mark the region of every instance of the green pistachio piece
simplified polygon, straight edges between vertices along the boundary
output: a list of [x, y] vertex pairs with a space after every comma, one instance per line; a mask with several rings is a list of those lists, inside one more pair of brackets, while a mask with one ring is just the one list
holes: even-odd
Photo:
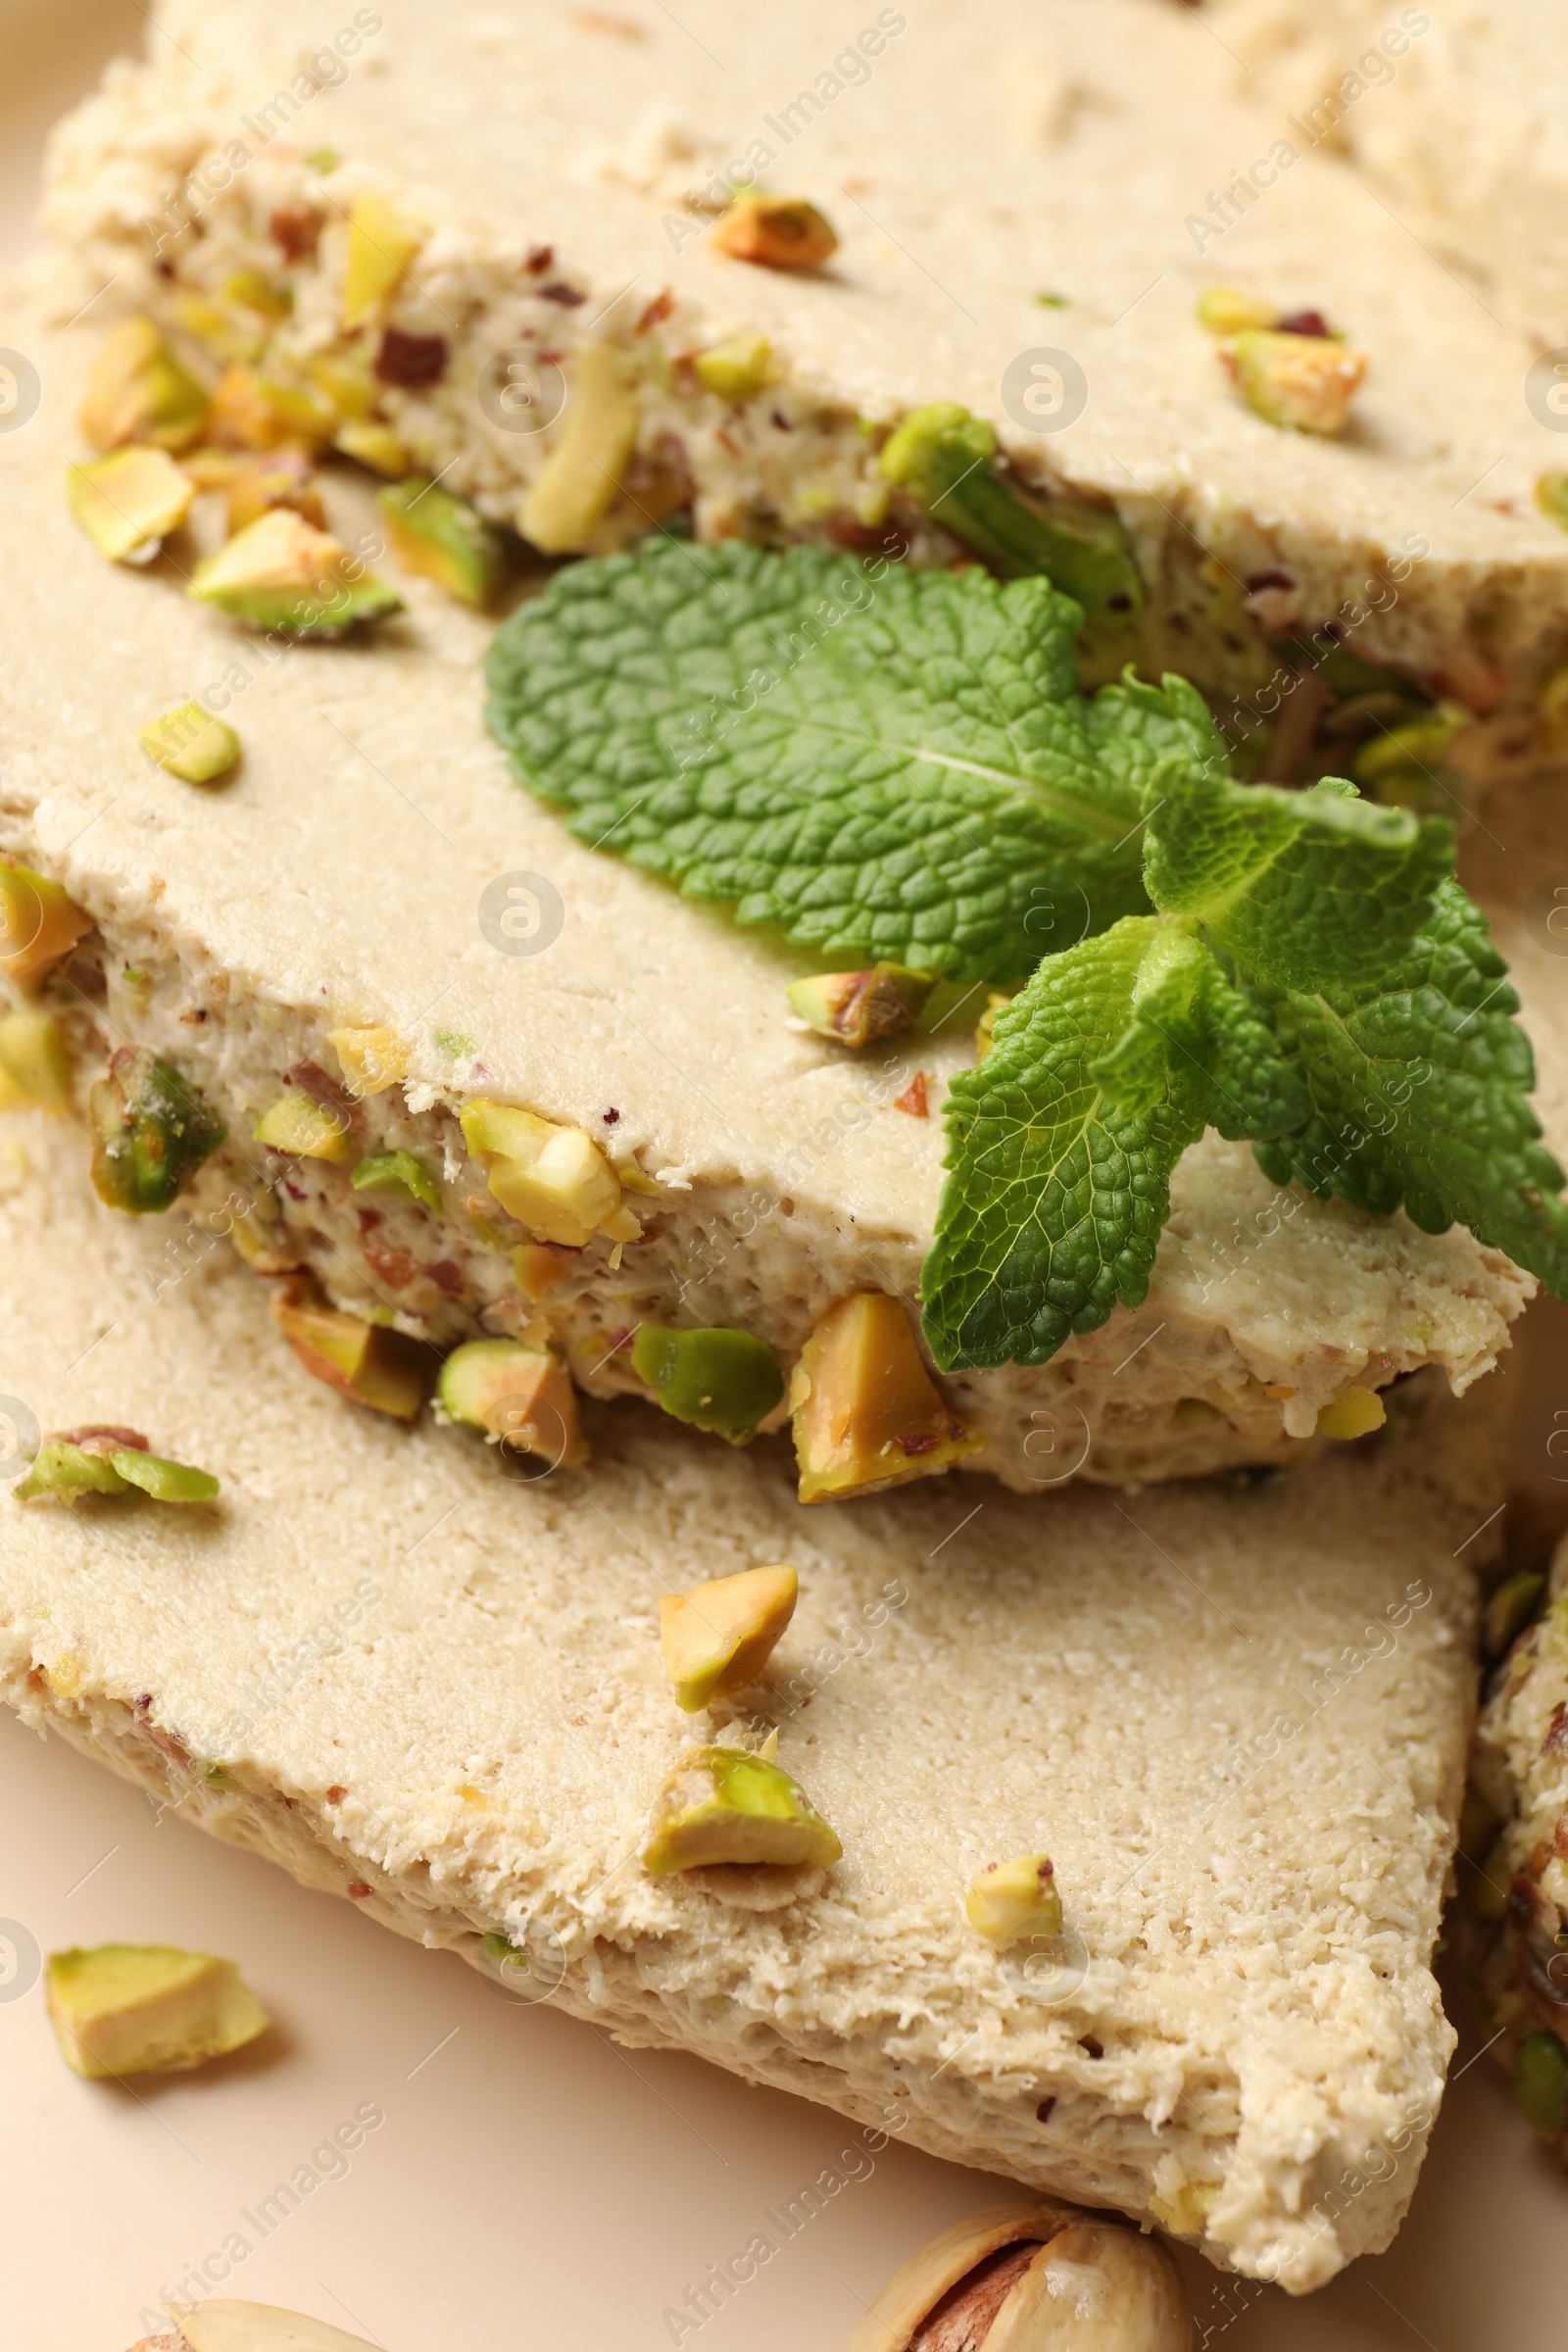
[[188, 2070], [252, 2041], [271, 2023], [242, 1981], [234, 1961], [172, 1947], [106, 1944], [90, 1949], [77, 1948], [51, 1954], [46, 1970], [46, 1999], [62, 2056], [74, 2071], [89, 2079], [118, 2078], [126, 2074]]
[[552, 1348], [510, 1339], [488, 1339], [460, 1345], [445, 1360], [438, 1383], [437, 1401], [446, 1419], [479, 1429], [517, 1451], [538, 1455], [558, 1467], [576, 1468], [587, 1456], [578, 1423], [575, 1393], [564, 1358]]
[[0, 1110], [16, 1108], [59, 1108], [69, 1098], [71, 1072], [58, 1024], [49, 1015], [29, 1009], [0, 1016]]
[[339, 1163], [348, 1157], [354, 1145], [342, 1113], [301, 1091], [290, 1091], [276, 1101], [257, 1121], [253, 1131], [256, 1140], [270, 1150], [295, 1156]]
[[1267, 422], [1330, 438], [1342, 433], [1348, 421], [1351, 402], [1369, 365], [1366, 354], [1331, 337], [1250, 328], [1238, 333], [1222, 350], [1222, 358], [1249, 406]]
[[708, 1745], [687, 1754], [662, 1786], [649, 1839], [640, 1859], [652, 1875], [665, 1875], [711, 1864], [829, 1864], [841, 1858], [840, 1838], [816, 1812], [797, 1781], [770, 1758], [743, 1749]]
[[184, 520], [195, 495], [194, 483], [163, 449], [132, 446], [68, 469], [68, 494], [72, 514], [99, 552], [111, 561], [121, 562], [145, 550], [155, 552], [158, 544]]
[[1545, 1577], [1540, 1572], [1522, 1571], [1505, 1580], [1489, 1597], [1484, 1620], [1484, 1648], [1488, 1660], [1500, 1657], [1534, 1614], [1545, 1585]]
[[1055, 587], [1078, 602], [1090, 621], [1127, 614], [1145, 602], [1145, 591], [1125, 531], [1113, 510], [1064, 498], [1038, 503], [994, 466], [995, 435], [989, 424], [956, 404], [938, 403], [913, 413], [889, 440], [880, 457], [881, 471], [938, 522], [970, 545], [1004, 578], [1044, 573]]
[[122, 320], [105, 335], [89, 370], [81, 415], [82, 432], [94, 448], [104, 453], [130, 443], [152, 443], [175, 452], [189, 445], [200, 434], [208, 409], [208, 394], [172, 355], [152, 319], [141, 315]]
[[140, 728], [139, 740], [158, 763], [182, 780], [195, 784], [207, 783], [227, 772], [239, 759], [241, 746], [237, 734], [226, 722], [211, 714], [193, 699]]
[[1062, 1908], [1051, 1859], [1042, 1853], [1028, 1853], [1000, 1864], [988, 1865], [972, 1880], [965, 1900], [966, 1917], [978, 1934], [1000, 1946], [1021, 1936], [1060, 1936], [1062, 1928]]
[[787, 1563], [755, 1568], [703, 1584], [684, 1593], [661, 1596], [661, 1636], [664, 1670], [677, 1704], [687, 1713], [697, 1712], [718, 1696], [725, 1696], [754, 1685], [794, 1614], [799, 1589], [798, 1572]]
[[505, 557], [499, 535], [468, 503], [434, 484], [428, 475], [414, 474], [377, 492], [377, 504], [386, 521], [392, 550], [409, 570], [432, 578], [456, 598], [476, 609], [486, 606], [500, 581]]
[[75, 904], [58, 884], [23, 866], [0, 864], [0, 975], [21, 987], [30, 988], [93, 927], [94, 918]]
[[170, 1206], [187, 1182], [224, 1139], [225, 1129], [212, 1112], [200, 1089], [185, 1079], [168, 1062], [144, 1049], [122, 1048], [112, 1056], [108, 1077], [92, 1088], [87, 1111], [93, 1134], [92, 1180], [101, 1200], [131, 1214], [158, 1211]]
[[817, 1034], [857, 1049], [904, 1031], [917, 1019], [935, 984], [935, 975], [883, 960], [870, 970], [816, 975], [790, 985], [785, 992], [793, 1010]]
[[130, 1448], [117, 1449], [107, 1458], [123, 1481], [161, 1502], [179, 1504], [210, 1500], [220, 1493], [220, 1480], [203, 1470]]
[[349, 218], [349, 233], [342, 295], [341, 318], [345, 330], [360, 327], [380, 316], [425, 240], [425, 230], [400, 213], [389, 197], [368, 188], [354, 199]]
[[405, 1149], [365, 1156], [355, 1166], [350, 1179], [353, 1190], [394, 1194], [423, 1205], [436, 1214], [443, 1214], [444, 1202], [439, 1188], [416, 1157]]
[[1357, 782], [1371, 789], [1409, 769], [1422, 770], [1441, 762], [1450, 743], [1470, 722], [1470, 712], [1455, 704], [1442, 703], [1403, 723], [1376, 732], [1357, 749], [1350, 770]]
[[1518, 2106], [1533, 2130], [1544, 2139], [1556, 2139], [1568, 2119], [1568, 2050], [1558, 2036], [1549, 2031], [1538, 2031], [1527, 2037], [1517, 2056], [1514, 2086]]
[[291, 508], [271, 508], [244, 528], [216, 555], [197, 566], [188, 593], [253, 627], [305, 637], [334, 637], [361, 623], [401, 611], [403, 601], [392, 588], [364, 570], [352, 577], [355, 560], [334, 536], [318, 530]]
[[727, 401], [738, 402], [753, 396], [769, 382], [773, 373], [773, 355], [767, 339], [759, 333], [718, 343], [698, 354], [692, 362], [694, 371], [707, 388]]
[[737, 1445], [749, 1443], [759, 1424], [783, 1399], [785, 1383], [774, 1352], [760, 1339], [745, 1331], [720, 1327], [681, 1330], [646, 1323], [639, 1328], [631, 1348], [632, 1366], [653, 1391], [660, 1407], [674, 1418], [714, 1433]]
[[122, 1494], [128, 1492], [127, 1482], [120, 1476], [112, 1457], [68, 1440], [56, 1439], [41, 1445], [25, 1478], [13, 1490], [18, 1499], [25, 1501], [49, 1496], [72, 1504], [85, 1494]]

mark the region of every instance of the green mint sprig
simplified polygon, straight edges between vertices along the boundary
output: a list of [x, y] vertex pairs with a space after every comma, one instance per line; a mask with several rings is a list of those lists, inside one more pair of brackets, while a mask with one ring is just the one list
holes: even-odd
[[504, 624], [490, 653], [488, 720], [523, 784], [560, 807], [574, 834], [840, 961], [895, 960], [969, 983], [1027, 984], [997, 1019], [987, 1058], [954, 1080], [946, 1110], [949, 1171], [922, 1281], [926, 1338], [944, 1369], [1038, 1361], [1146, 1296], [1178, 1157], [1207, 1127], [1251, 1144], [1267, 1175], [1441, 1232], [1457, 1221], [1568, 1297], [1568, 1202], [1529, 1102], [1534, 1059], [1484, 917], [1454, 881], [1451, 826], [1363, 802], [1347, 782], [1297, 792], [1235, 783], [1202, 699], [1179, 677], [1079, 693], [1073, 653], [1082, 610], [1042, 578], [902, 570], [813, 550], [699, 549], [656, 540], [633, 553], [571, 566]]
[[1200, 695], [1178, 678], [1157, 689], [1128, 681], [1083, 698], [1075, 670], [1079, 609], [1038, 576], [1002, 584], [981, 571], [917, 573], [805, 547], [776, 556], [737, 542], [704, 550], [656, 539], [634, 553], [569, 566], [501, 627], [488, 658], [489, 723], [524, 785], [559, 805], [572, 833], [793, 940], [849, 962], [896, 961], [964, 982], [1020, 980], [1046, 952], [1147, 907], [1138, 826], [1163, 769], [1224, 760], [1224, 745]]

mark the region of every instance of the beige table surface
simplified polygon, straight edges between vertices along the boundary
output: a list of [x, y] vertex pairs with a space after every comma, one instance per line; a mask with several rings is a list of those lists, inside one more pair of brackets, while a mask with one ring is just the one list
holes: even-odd
[[[53, 1740], [45, 1744], [0, 1714], [0, 2352], [122, 2352], [140, 2333], [136, 2314], [216, 2250], [265, 2196], [367, 2104], [384, 2116], [341, 2173], [323, 2156], [319, 2183], [245, 2261], [235, 2291], [307, 2309], [394, 2352], [652, 2352], [675, 2340], [663, 2314], [850, 2141], [831, 2112], [743, 2085], [692, 2059], [623, 2050], [546, 2007], [514, 2006], [461, 1964], [387, 1936], [342, 1901], [301, 1890], [263, 1862], [213, 1842]], [[1543, 2162], [1462, 2013], [1464, 2041], [1409, 2221], [1395, 2247], [1304, 2303], [1226, 2279], [1188, 2259], [1200, 2341], [1240, 2352], [1557, 2352], [1568, 2333], [1568, 2183]], [[135, 2092], [76, 2081], [56, 2057], [35, 1980], [34, 1951], [112, 1938], [165, 1940], [236, 1954], [278, 2025], [256, 2048], [193, 2077], [140, 2082]], [[891, 2143], [716, 2316], [682, 2340], [707, 2352], [834, 2352], [889, 2269], [958, 2214], [1005, 2194], [1004, 2185]], [[0, 256], [23, 249], [44, 124], [146, 31], [136, 0], [0, 0]], [[1540, 1476], [1543, 1400], [1568, 1391], [1568, 1315], [1547, 1309], [1529, 1318], [1527, 1361], [1505, 1375], [1520, 1392], [1521, 1472]]]

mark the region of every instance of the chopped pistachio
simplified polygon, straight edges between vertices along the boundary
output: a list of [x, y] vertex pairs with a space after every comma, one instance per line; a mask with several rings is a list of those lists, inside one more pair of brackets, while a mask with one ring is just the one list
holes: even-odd
[[309, 152], [304, 159], [308, 168], [323, 175], [329, 174], [340, 167], [343, 159], [339, 152], [327, 146], [322, 146]]
[[884, 477], [903, 488], [916, 505], [972, 547], [1004, 578], [1045, 573], [1054, 586], [1077, 601], [1091, 621], [1126, 614], [1144, 603], [1145, 591], [1126, 533], [1113, 509], [1054, 496], [1048, 502], [1027, 496], [1012, 478], [998, 471], [995, 463], [996, 436], [990, 425], [956, 404], [940, 403], [913, 412], [887, 442], [878, 462]]
[[61, 1107], [70, 1098], [70, 1071], [63, 1039], [57, 1024], [49, 1015], [31, 1009], [0, 1015], [0, 1109]]
[[203, 388], [178, 363], [151, 319], [140, 316], [123, 319], [111, 328], [100, 345], [89, 371], [81, 416], [82, 432], [93, 447], [103, 453], [130, 443], [150, 443], [177, 453], [199, 438], [209, 401]]
[[137, 1214], [166, 1209], [224, 1138], [225, 1130], [209, 1107], [201, 1091], [165, 1060], [144, 1049], [122, 1048], [112, 1056], [107, 1077], [93, 1086], [87, 1111], [92, 1133], [92, 1181], [105, 1203]]
[[492, 598], [503, 572], [504, 557], [500, 536], [468, 503], [434, 484], [429, 476], [416, 474], [379, 491], [376, 502], [386, 521], [392, 550], [410, 571], [435, 579], [450, 595], [478, 610]]
[[814, 270], [826, 264], [838, 248], [838, 236], [824, 216], [807, 199], [751, 192], [738, 197], [723, 214], [712, 233], [712, 244], [734, 258], [778, 270]]
[[189, 289], [179, 289], [174, 296], [174, 313], [180, 328], [212, 357], [227, 362], [254, 363], [266, 350], [267, 330], [256, 317], [237, 314], [233, 308], [214, 301]]
[[966, 1427], [948, 1407], [928, 1374], [901, 1301], [881, 1293], [859, 1292], [836, 1302], [813, 1330], [791, 1378], [790, 1398], [803, 1502], [869, 1493], [936, 1473], [986, 1448], [987, 1439]]
[[232, 537], [272, 508], [290, 508], [319, 529], [326, 526], [326, 515], [309, 457], [300, 449], [282, 448], [232, 463], [225, 484], [227, 532]]
[[412, 1420], [418, 1414], [426, 1392], [422, 1357], [415, 1345], [388, 1329], [327, 1306], [309, 1279], [291, 1281], [271, 1298], [271, 1310], [291, 1347], [312, 1375], [359, 1403], [400, 1419]]
[[662, 1409], [676, 1419], [722, 1436], [734, 1445], [750, 1443], [760, 1424], [784, 1397], [784, 1379], [773, 1351], [763, 1341], [743, 1330], [721, 1328], [674, 1329], [645, 1322], [639, 1326], [631, 1349], [633, 1368], [648, 1385]]
[[45, 975], [93, 926], [93, 918], [77, 906], [58, 884], [24, 866], [0, 864], [0, 974], [18, 986], [30, 987]]
[[89, 2079], [118, 2078], [128, 2074], [188, 2070], [253, 2041], [271, 2023], [229, 1960], [172, 1947], [112, 1943], [51, 1954], [46, 1969], [46, 2000], [62, 2056], [74, 2072]]
[[318, 355], [307, 364], [311, 379], [324, 395], [343, 421], [370, 422], [380, 393], [368, 357], [355, 346], [343, 345]]
[[347, 1159], [352, 1150], [352, 1138], [341, 1112], [302, 1092], [291, 1090], [278, 1099], [257, 1121], [253, 1130], [255, 1139], [270, 1150], [294, 1156], [337, 1162]]
[[261, 375], [237, 360], [226, 368], [214, 391], [208, 426], [214, 441], [232, 448], [266, 451], [296, 444], [308, 450], [319, 449], [330, 436], [335, 420], [327, 404], [316, 391]]
[[130, 447], [68, 469], [68, 489], [72, 514], [99, 552], [111, 561], [122, 562], [143, 550], [155, 551], [164, 538], [185, 520], [195, 494], [193, 482], [161, 448]]
[[368, 571], [352, 578], [350, 553], [337, 539], [317, 529], [291, 509], [268, 511], [196, 569], [189, 592], [197, 600], [212, 604], [255, 628], [303, 636], [337, 636], [358, 623], [385, 616], [402, 609], [402, 598]]
[[665, 1875], [710, 1864], [829, 1864], [840, 1859], [844, 1848], [831, 1828], [815, 1811], [797, 1781], [779, 1765], [748, 1750], [706, 1745], [686, 1755], [662, 1784], [641, 1862], [652, 1875]]
[[774, 372], [772, 348], [766, 338], [759, 333], [723, 341], [698, 354], [692, 363], [695, 373], [707, 388], [727, 401], [740, 402], [753, 396], [770, 381]]
[[972, 1879], [965, 1900], [965, 1912], [971, 1926], [988, 1940], [1000, 1945], [1021, 1936], [1059, 1936], [1062, 1928], [1062, 1907], [1050, 1857], [1030, 1852], [1001, 1864], [988, 1865]]
[[342, 295], [341, 319], [344, 329], [360, 327], [377, 318], [403, 280], [424, 241], [424, 231], [401, 214], [387, 197], [373, 190], [365, 190], [355, 199], [350, 212], [348, 245]]
[[583, 1130], [557, 1124], [520, 1109], [478, 1098], [466, 1105], [461, 1115], [466, 1140], [485, 1170], [490, 1191], [500, 1204], [541, 1240], [580, 1249], [598, 1232], [616, 1242], [640, 1239], [641, 1229], [634, 1215], [621, 1204], [621, 1186], [606, 1155]]
[[1488, 1600], [1484, 1620], [1484, 1651], [1489, 1660], [1500, 1657], [1508, 1648], [1517, 1635], [1533, 1616], [1545, 1587], [1545, 1576], [1540, 1572], [1521, 1571], [1508, 1578], [1494, 1591]]
[[725, 1696], [754, 1685], [794, 1614], [799, 1589], [796, 1569], [786, 1564], [760, 1567], [705, 1583], [685, 1592], [660, 1598], [662, 1662], [677, 1704], [689, 1714], [702, 1710], [715, 1697]]
[[111, 1455], [65, 1438], [46, 1441], [39, 1448], [24, 1479], [13, 1489], [17, 1498], [24, 1501], [48, 1497], [74, 1503], [87, 1493], [121, 1496], [129, 1491], [127, 1483], [120, 1474]]
[[1267, 330], [1277, 326], [1279, 315], [1276, 304], [1231, 288], [1209, 288], [1200, 298], [1196, 311], [1200, 321], [1213, 336], [1228, 337], [1252, 329]]
[[1335, 339], [1249, 328], [1233, 338], [1223, 349], [1224, 360], [1250, 407], [1265, 420], [1284, 427], [1330, 437], [1341, 434], [1348, 421], [1350, 403], [1369, 367], [1367, 355]]
[[1375, 733], [1356, 750], [1350, 770], [1358, 784], [1375, 786], [1408, 768], [1424, 768], [1441, 761], [1453, 738], [1470, 723], [1470, 713], [1459, 705], [1444, 702], [1408, 721]]
[[518, 530], [546, 555], [580, 552], [613, 500], [637, 443], [640, 412], [631, 362], [621, 351], [605, 343], [584, 345], [576, 357], [559, 435], [519, 511]]
[[544, 1457], [558, 1466], [576, 1467], [587, 1455], [579, 1428], [575, 1394], [564, 1359], [553, 1349], [506, 1338], [467, 1343], [454, 1350], [443, 1366], [437, 1389], [438, 1405], [448, 1419], [472, 1427], [517, 1450]]
[[1541, 512], [1560, 528], [1568, 530], [1568, 472], [1547, 472], [1539, 477], [1536, 487], [1537, 504]]
[[351, 1185], [354, 1190], [397, 1194], [441, 1215], [445, 1206], [440, 1189], [415, 1154], [402, 1149], [362, 1157], [352, 1172]]
[[1568, 732], [1568, 664], [1556, 666], [1547, 676], [1541, 689], [1539, 704], [1542, 719], [1551, 733], [1559, 737]]
[[1381, 1397], [1376, 1392], [1361, 1386], [1350, 1386], [1339, 1396], [1321, 1408], [1316, 1418], [1316, 1428], [1319, 1435], [1333, 1440], [1354, 1440], [1383, 1427], [1388, 1416]]
[[443, 1052], [455, 1058], [461, 1059], [471, 1056], [475, 1051], [475, 1041], [462, 1033], [447, 1029], [437, 1029], [436, 1042]]
[[1515, 2090], [1518, 2106], [1533, 2130], [1544, 2139], [1556, 2139], [1568, 2122], [1568, 2049], [1554, 2033], [1540, 2030], [1527, 2037], [1519, 2051], [1515, 2071]]
[[197, 785], [209, 782], [230, 770], [239, 760], [241, 747], [237, 733], [224, 721], [209, 713], [198, 701], [189, 701], [140, 728], [139, 741], [161, 765], [180, 779]]
[[935, 975], [883, 960], [870, 970], [819, 975], [791, 984], [786, 991], [792, 1009], [817, 1034], [856, 1049], [902, 1032], [917, 1019], [935, 984]]
[[213, 1499], [220, 1490], [220, 1482], [211, 1474], [193, 1466], [159, 1457], [140, 1449], [118, 1448], [108, 1457], [122, 1481], [164, 1503], [183, 1504]]
[[364, 422], [352, 421], [340, 425], [333, 436], [333, 446], [340, 453], [384, 475], [398, 477], [408, 474], [412, 461], [407, 445], [390, 425], [372, 420]]
[[361, 1025], [342, 1027], [328, 1032], [328, 1041], [335, 1050], [351, 1094], [361, 1099], [381, 1094], [403, 1080], [407, 1073], [407, 1048], [397, 1031], [387, 1026]]
[[231, 273], [223, 282], [222, 292], [228, 300], [238, 303], [275, 323], [290, 316], [294, 307], [292, 291], [286, 284], [257, 270], [244, 270]]

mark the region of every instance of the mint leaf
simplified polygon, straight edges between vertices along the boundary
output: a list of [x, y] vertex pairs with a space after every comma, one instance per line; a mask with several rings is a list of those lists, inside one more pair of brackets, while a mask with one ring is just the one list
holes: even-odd
[[1423, 1229], [1440, 1233], [1457, 1221], [1533, 1272], [1558, 1297], [1568, 1296], [1568, 1205], [1559, 1197], [1565, 1180], [1526, 1098], [1536, 1083], [1531, 1044], [1513, 1017], [1520, 1006], [1482, 912], [1451, 878], [1439, 886], [1428, 925], [1375, 981], [1263, 992], [1281, 1046], [1311, 1097], [1311, 1114], [1295, 1133], [1253, 1147], [1264, 1172], [1281, 1183], [1294, 1176], [1321, 1198], [1336, 1194], [1377, 1215], [1400, 1204]]
[[1169, 1178], [1178, 1158], [1208, 1123], [1287, 1121], [1308, 1107], [1253, 1006], [1226, 980], [1208, 950], [1185, 927], [1146, 917], [1124, 919], [1103, 935], [1046, 960], [1014, 1003], [996, 1017], [991, 1051], [978, 1067], [954, 1078], [946, 1109], [950, 1168], [922, 1279], [925, 1335], [943, 1369], [1044, 1362], [1074, 1333], [1095, 1329], [1119, 1305], [1142, 1303], [1169, 1207]]
[[1453, 871], [1452, 827], [1446, 821], [1361, 801], [1353, 786], [1332, 780], [1303, 792], [1236, 784], [1218, 768], [1169, 773], [1161, 806], [1152, 811], [1147, 831], [1146, 882], [1157, 907], [1200, 921], [1212, 943], [1246, 972], [1279, 987], [1315, 987], [1325, 982], [1370, 980], [1409, 944], [1427, 918], [1436, 889]]
[[1167, 770], [1200, 760], [1224, 763], [1223, 742], [1191, 689], [1116, 685], [1089, 703], [1079, 693], [1074, 660], [1078, 610], [1039, 577], [1003, 584], [981, 571], [910, 573], [809, 548], [769, 554], [737, 542], [700, 551], [657, 538], [631, 553], [567, 567], [500, 628], [488, 659], [489, 723], [523, 784], [561, 806], [572, 832], [678, 884], [688, 895], [730, 904], [742, 923], [774, 925], [831, 957], [866, 963], [885, 958], [965, 980], [1016, 981], [1045, 954], [1146, 907], [1139, 828], [1146, 791], [1158, 798]]

